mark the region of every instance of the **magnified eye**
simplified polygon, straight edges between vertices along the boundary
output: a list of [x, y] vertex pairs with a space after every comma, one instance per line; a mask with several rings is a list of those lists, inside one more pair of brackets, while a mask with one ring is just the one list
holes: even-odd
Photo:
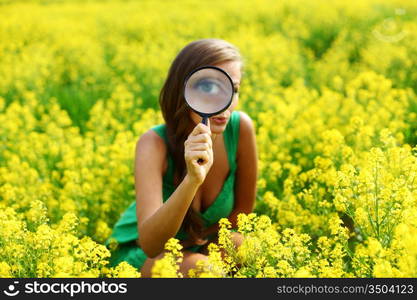
[[205, 93], [210, 94], [218, 94], [220, 91], [220, 87], [218, 83], [214, 80], [210, 79], [202, 79], [196, 83], [194, 87]]

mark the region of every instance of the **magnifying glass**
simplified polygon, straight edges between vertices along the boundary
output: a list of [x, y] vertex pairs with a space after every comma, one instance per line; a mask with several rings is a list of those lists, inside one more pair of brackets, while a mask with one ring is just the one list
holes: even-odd
[[186, 102], [190, 108], [202, 117], [202, 123], [207, 125], [207, 118], [220, 113], [228, 108], [232, 101], [234, 92], [232, 79], [230, 77], [223, 69], [213, 66], [203, 66], [192, 71], [186, 78], [184, 86], [184, 95]]
[[[184, 95], [186, 102], [191, 109], [202, 117], [202, 123], [207, 125], [207, 119], [212, 116], [221, 113], [229, 107], [232, 101], [234, 93], [233, 82], [228, 73], [219, 67], [211, 66], [203, 66], [194, 70], [186, 77], [184, 87]], [[198, 162], [202, 161], [200, 158]]]

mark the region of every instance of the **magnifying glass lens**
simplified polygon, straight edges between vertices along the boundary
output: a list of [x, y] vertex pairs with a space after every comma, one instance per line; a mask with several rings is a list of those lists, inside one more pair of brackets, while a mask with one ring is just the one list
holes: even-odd
[[233, 86], [230, 77], [222, 71], [212, 68], [203, 68], [193, 73], [186, 82], [184, 95], [187, 102], [190, 107], [199, 113], [208, 115], [211, 114], [215, 114], [224, 109], [228, 106], [233, 95]]

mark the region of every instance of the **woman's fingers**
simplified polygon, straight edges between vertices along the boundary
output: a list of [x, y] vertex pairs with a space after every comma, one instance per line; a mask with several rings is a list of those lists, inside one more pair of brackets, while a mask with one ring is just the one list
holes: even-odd
[[199, 123], [199, 124], [195, 126], [193, 130], [190, 134], [190, 136], [194, 136], [198, 135], [202, 133], [206, 133], [210, 135], [211, 135], [211, 132], [209, 127], [208, 126], [201, 123]]
[[193, 130], [184, 143], [184, 157], [186, 162], [187, 168], [187, 174], [192, 178], [197, 180], [197, 182], [202, 183], [204, 180], [213, 162], [213, 155], [212, 146], [211, 133], [210, 129], [206, 125], [199, 123]]
[[195, 144], [191, 144], [188, 148], [188, 150], [197, 151], [206, 151], [210, 149], [210, 146], [208, 144], [204, 143], [199, 143]]
[[211, 136], [207, 133], [200, 133], [200, 134], [192, 136], [191, 135], [188, 139], [188, 143], [192, 144], [195, 143], [207, 143], [211, 145], [212, 145], [212, 143]]
[[192, 161], [201, 158], [207, 160], [209, 159], [209, 155], [208, 150], [204, 151], [186, 151], [185, 154], [185, 158]]
[[209, 239], [203, 239], [199, 238], [195, 240], [192, 240], [188, 239], [181, 241], [181, 246], [182, 244], [183, 248], [187, 248], [191, 246], [197, 245], [201, 246], [207, 244], [208, 240]]
[[194, 147], [203, 145], [205, 146], [203, 147], [212, 148], [212, 141], [210, 137], [205, 133], [206, 134], [199, 134], [201, 135], [191, 137], [191, 135], [184, 143], [184, 147], [185, 149], [189, 149], [192, 147]]
[[196, 239], [196, 244], [199, 245], [203, 245], [207, 243], [208, 241], [208, 239], [198, 239], [197, 241]]

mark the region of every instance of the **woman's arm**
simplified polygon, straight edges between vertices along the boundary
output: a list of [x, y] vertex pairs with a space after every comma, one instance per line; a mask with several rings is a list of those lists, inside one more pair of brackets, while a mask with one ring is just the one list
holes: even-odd
[[200, 184], [194, 181], [187, 175], [168, 199], [165, 203], [163, 202], [162, 187], [162, 179], [163, 165], [166, 155], [166, 147], [163, 140], [151, 130], [141, 136], [136, 146], [135, 163], [135, 184], [137, 207], [137, 211], [139, 239], [140, 246], [149, 258], [153, 258], [162, 252], [165, 244], [168, 239], [176, 235], [180, 227], [194, 196], [198, 189]]
[[[254, 207], [256, 195], [257, 171], [257, 161], [256, 136], [254, 126], [250, 117], [245, 112], [240, 112], [240, 121], [239, 138], [237, 154], [237, 166], [235, 184], [235, 204], [233, 210], [228, 218], [232, 225], [232, 228], [237, 228], [237, 218], [238, 214], [243, 213], [248, 214], [252, 212]], [[216, 233], [217, 234], [219, 227], [218, 223], [217, 223], [203, 230], [203, 237]]]

